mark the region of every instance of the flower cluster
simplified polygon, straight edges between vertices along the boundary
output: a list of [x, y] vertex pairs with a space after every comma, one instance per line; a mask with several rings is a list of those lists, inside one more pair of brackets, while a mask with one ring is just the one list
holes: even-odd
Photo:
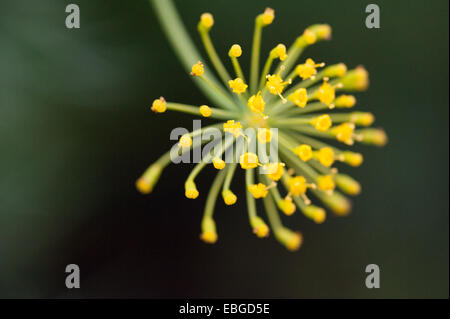
[[[291, 216], [298, 210], [315, 223], [323, 223], [327, 217], [325, 209], [311, 203], [311, 194], [335, 215], [346, 215], [351, 207], [351, 201], [343, 195], [357, 195], [361, 189], [360, 184], [350, 176], [340, 172], [333, 166], [337, 161], [356, 167], [363, 163], [363, 155], [344, 148], [357, 142], [381, 146], [386, 143], [387, 137], [382, 129], [368, 128], [374, 121], [373, 113], [353, 111], [342, 112], [355, 107], [356, 97], [340, 92], [363, 91], [369, 86], [368, 73], [362, 65], [348, 71], [346, 64], [340, 63], [330, 65], [307, 58], [300, 57], [304, 50], [315, 43], [332, 38], [330, 25], [320, 24], [307, 27], [288, 49], [284, 44], [278, 44], [271, 50], [261, 71], [259, 67], [260, 47], [263, 29], [274, 21], [275, 11], [268, 8], [256, 17], [248, 83], [238, 60], [245, 53], [239, 44], [233, 44], [227, 52], [234, 71], [233, 77], [219, 58], [210, 36], [210, 32], [214, 24], [214, 17], [209, 13], [202, 14], [198, 26], [199, 33], [211, 63], [220, 79], [216, 78], [203, 61], [199, 61], [192, 65], [191, 74], [195, 81], [200, 81], [203, 88], [216, 97], [213, 107], [205, 105], [195, 106], [166, 101], [163, 97], [154, 100], [151, 109], [156, 113], [163, 113], [169, 110], [179, 111], [220, 120], [220, 128], [233, 139], [223, 139], [224, 150], [235, 145], [243, 145], [243, 152], [235, 161], [228, 163], [219, 155], [203, 160], [195, 166], [185, 181], [185, 196], [191, 200], [200, 196], [194, 179], [207, 164], [211, 163], [218, 173], [209, 191], [202, 221], [200, 238], [207, 243], [215, 243], [218, 238], [213, 213], [217, 197], [221, 193], [225, 205], [234, 205], [238, 199], [231, 189], [231, 184], [236, 171], [243, 170], [245, 174], [249, 223], [255, 235], [260, 238], [267, 237], [271, 231], [279, 242], [290, 250], [296, 250], [301, 246], [303, 239], [300, 232], [293, 231], [283, 225], [278, 212]], [[136, 183], [137, 189], [145, 194], [151, 192], [163, 170], [170, 162], [170, 156], [166, 153], [146, 170]], [[262, 158], [247, 149], [250, 138], [243, 133], [246, 128], [258, 129], [257, 139], [261, 144], [277, 142], [279, 153], [275, 160], [270, 156]], [[192, 138], [202, 132], [194, 131], [182, 136], [178, 143], [180, 153], [201, 146], [192, 143]], [[267, 214], [268, 223], [256, 213], [256, 200], [262, 200]], [[278, 128], [275, 142], [270, 128]]]

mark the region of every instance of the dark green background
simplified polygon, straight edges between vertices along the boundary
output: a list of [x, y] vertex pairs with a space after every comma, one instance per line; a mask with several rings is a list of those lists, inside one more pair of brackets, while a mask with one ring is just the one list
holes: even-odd
[[[214, 173], [213, 169], [206, 170], [199, 179], [200, 198], [194, 202], [183, 197], [183, 183], [191, 166], [169, 166], [153, 194], [145, 197], [135, 192], [134, 181], [146, 167], [170, 146], [169, 133], [174, 126], [192, 127], [191, 116], [170, 112], [156, 117], [148, 108], [153, 99], [162, 95], [171, 100], [197, 105], [208, 102], [186, 74], [168, 44], [147, 1], [75, 1], [81, 8], [81, 30], [65, 29], [65, 7], [70, 1], [10, 1], [0, 2], [0, 297], [272, 297], [383, 298], [448, 297], [449, 160], [448, 83], [448, 1], [375, 1], [381, 8], [381, 28], [368, 30], [364, 26], [366, 1], [175, 1], [194, 42], [200, 44], [195, 27], [201, 12], [211, 11], [217, 20], [211, 35], [223, 58], [231, 44], [240, 43], [245, 51], [241, 64], [248, 66], [254, 16], [270, 5], [277, 11], [274, 24], [263, 31], [263, 53], [279, 42], [290, 44], [309, 24], [325, 22], [333, 26], [333, 39], [308, 49], [306, 55], [330, 64], [342, 61], [351, 67], [363, 63], [370, 72], [371, 86], [367, 92], [358, 94], [358, 107], [376, 113], [376, 125], [384, 127], [389, 136], [389, 144], [384, 148], [359, 147], [366, 159], [363, 167], [347, 170], [363, 184], [363, 193], [355, 199], [353, 212], [348, 218], [329, 218], [324, 225], [315, 225], [299, 214], [284, 219], [286, 224], [303, 232], [305, 241], [301, 251], [289, 253], [272, 238], [260, 241], [252, 234], [247, 220], [241, 176], [233, 184], [239, 195], [238, 204], [231, 208], [217, 204], [216, 217], [220, 239], [215, 246], [207, 246], [197, 238], [206, 193]], [[81, 268], [81, 290], [69, 291], [65, 288], [65, 265], [76, 262]], [[366, 290], [364, 267], [374, 262], [381, 267], [381, 289]]]

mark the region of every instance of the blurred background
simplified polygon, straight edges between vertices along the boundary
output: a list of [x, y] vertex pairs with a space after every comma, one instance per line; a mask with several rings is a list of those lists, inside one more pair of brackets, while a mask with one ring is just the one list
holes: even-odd
[[[162, 95], [171, 100], [199, 105], [208, 102], [184, 71], [162, 32], [148, 1], [74, 1], [81, 9], [81, 29], [65, 28], [65, 6], [73, 1], [0, 1], [0, 297], [39, 298], [103, 297], [150, 298], [178, 297], [319, 298], [448, 298], [449, 294], [449, 148], [448, 1], [375, 1], [381, 7], [381, 29], [367, 29], [364, 25], [366, 1], [174, 1], [195, 43], [201, 48], [196, 28], [200, 13], [213, 12], [216, 22], [212, 34], [217, 49], [224, 60], [231, 44], [240, 43], [245, 51], [241, 63], [248, 68], [254, 17], [268, 5], [276, 10], [276, 20], [263, 34], [263, 57], [278, 42], [289, 44], [310, 24], [327, 22], [333, 27], [333, 41], [320, 43], [306, 50], [306, 56], [331, 64], [343, 61], [350, 67], [363, 63], [370, 73], [371, 88], [357, 95], [359, 108], [376, 114], [376, 126], [383, 126], [390, 137], [386, 148], [356, 147], [365, 154], [364, 166], [346, 170], [363, 184], [363, 193], [355, 199], [353, 213], [344, 219], [331, 217], [322, 225], [316, 225], [299, 214], [283, 219], [288, 226], [303, 231], [304, 244], [300, 251], [291, 254], [271, 237], [260, 241], [252, 234], [248, 224], [242, 174], [232, 184], [240, 199], [232, 209], [218, 201], [215, 214], [220, 238], [216, 245], [207, 245], [199, 240], [200, 223], [207, 190], [215, 173], [213, 168], [205, 170], [197, 180], [201, 196], [195, 201], [184, 198], [183, 183], [192, 165], [169, 165], [152, 195], [144, 196], [135, 191], [134, 182], [144, 169], [170, 147], [169, 132], [176, 126], [191, 127], [193, 116], [170, 112], [156, 117], [149, 109], [152, 100]], [[81, 289], [68, 290], [65, 286], [65, 266], [72, 262], [81, 267]], [[381, 289], [365, 288], [365, 266], [372, 262], [381, 267]]]

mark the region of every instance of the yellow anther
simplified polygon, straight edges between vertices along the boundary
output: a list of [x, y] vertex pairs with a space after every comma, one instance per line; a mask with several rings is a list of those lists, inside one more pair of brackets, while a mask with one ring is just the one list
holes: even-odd
[[155, 99], [152, 104], [151, 110], [157, 113], [162, 113], [166, 111], [166, 102], [164, 98], [162, 97], [158, 98], [160, 99]]
[[313, 157], [313, 152], [311, 146], [306, 144], [301, 144], [300, 146], [296, 147], [293, 151], [301, 160], [305, 162], [309, 160]]
[[272, 50], [273, 58], [278, 58], [282, 61], [284, 61], [288, 56], [286, 53], [286, 46], [283, 44], [279, 44]]
[[317, 97], [319, 101], [325, 104], [330, 108], [334, 108], [334, 104], [332, 104], [335, 98], [335, 88], [328, 83], [328, 78], [324, 78], [324, 82], [323, 83], [319, 88], [317, 92]]
[[296, 105], [299, 107], [304, 108], [306, 105], [308, 101], [308, 97], [307, 90], [304, 88], [300, 88], [296, 90], [287, 98], [291, 101]]
[[282, 176], [284, 172], [284, 168], [285, 164], [283, 163], [268, 163], [270, 164], [266, 164], [265, 166], [267, 170], [267, 177], [270, 179], [274, 181], [278, 181]]
[[228, 132], [232, 134], [236, 137], [237, 137], [242, 134], [242, 126], [240, 122], [236, 122], [233, 120], [228, 120], [227, 122], [223, 124], [223, 128], [224, 132]]
[[324, 222], [326, 218], [326, 213], [324, 209], [323, 208], [312, 205], [309, 205], [304, 208], [304, 214], [308, 217], [312, 219], [315, 223], [320, 224]]
[[231, 89], [232, 87], [233, 92], [237, 94], [240, 94], [245, 92], [248, 86], [244, 82], [241, 78], [237, 78], [233, 80], [229, 80], [229, 85]]
[[280, 75], [280, 71], [279, 73], [271, 75], [267, 75], [266, 79], [267, 77], [266, 87], [270, 92], [271, 93], [275, 95], [279, 95], [283, 102], [284, 104], [286, 101], [282, 95], [281, 95], [286, 85], [288, 85], [292, 83], [291, 78], [287, 81], [283, 81], [283, 80]]
[[181, 136], [178, 143], [178, 146], [182, 148], [187, 148], [191, 146], [192, 146], [192, 139], [189, 134], [185, 134]]
[[355, 124], [351, 123], [344, 123], [332, 128], [330, 131], [336, 138], [339, 141], [344, 143], [348, 145], [353, 145], [354, 141], [354, 132]]
[[362, 66], [359, 66], [353, 70], [349, 71], [345, 76], [340, 79], [340, 81], [342, 84], [344, 89], [361, 91], [367, 89], [369, 82], [368, 73], [366, 69]]
[[258, 156], [254, 153], [248, 152], [246, 153], [241, 155], [240, 158], [240, 164], [242, 169], [249, 169], [257, 167], [259, 163], [258, 160]]
[[335, 159], [335, 157], [333, 149], [330, 147], [324, 147], [317, 151], [316, 151], [314, 155], [318, 159], [321, 164], [327, 167], [329, 167], [334, 163]]
[[337, 108], [352, 108], [356, 103], [356, 98], [352, 95], [340, 95], [335, 99], [334, 104]]
[[316, 64], [313, 59], [308, 58], [304, 64], [299, 64], [296, 68], [295, 70], [298, 75], [304, 80], [308, 79], [309, 78], [314, 78], [314, 77], [317, 73], [316, 67], [322, 67], [326, 64], [322, 63]]
[[254, 234], [258, 237], [261, 238], [267, 237], [269, 234], [269, 228], [266, 224], [260, 217], [256, 216], [252, 217], [251, 216], [250, 222], [251, 226], [253, 229]]
[[191, 180], [187, 180], [185, 184], [185, 196], [190, 199], [194, 199], [198, 197], [199, 193], [194, 182]]
[[232, 57], [236, 58], [241, 56], [242, 54], [242, 49], [240, 45], [236, 44], [235, 44], [233, 45], [232, 45], [228, 53], [230, 57]]
[[310, 30], [309, 29], [305, 29], [302, 36], [306, 43], [309, 44], [313, 44], [317, 41], [317, 37], [316, 37], [315, 33], [314, 33]]
[[272, 23], [274, 19], [275, 15], [275, 11], [272, 9], [268, 7], [267, 7], [264, 12], [261, 16], [262, 22], [264, 25], [268, 25]]
[[279, 209], [286, 215], [289, 216], [293, 214], [295, 212], [296, 208], [295, 204], [292, 202], [292, 198], [288, 197], [284, 197], [286, 198], [279, 200], [277, 204], [278, 204]]
[[324, 114], [312, 119], [310, 122], [316, 129], [322, 132], [324, 132], [328, 130], [331, 126], [332, 125], [332, 121], [329, 115], [328, 114]]
[[354, 112], [350, 114], [350, 121], [355, 124], [357, 125], [364, 126], [370, 126], [374, 122], [375, 118], [373, 114], [368, 112]]
[[361, 165], [363, 161], [363, 157], [362, 154], [349, 151], [346, 151], [342, 153], [343, 155], [343, 161], [348, 164], [354, 167], [360, 166]]
[[202, 240], [207, 243], [212, 244], [216, 242], [218, 237], [217, 235], [216, 228], [214, 220], [210, 217], [204, 217], [201, 224], [202, 232], [200, 236], [201, 240]]
[[225, 190], [222, 192], [222, 196], [226, 205], [232, 205], [236, 203], [237, 199], [236, 195], [230, 190]]
[[226, 166], [225, 162], [221, 158], [215, 157], [214, 159], [213, 157], [212, 163], [213, 161], [213, 165], [216, 169], [221, 170]]
[[212, 112], [209, 106], [205, 105], [201, 105], [203, 106], [200, 106], [199, 110], [201, 114], [203, 117], [207, 117], [211, 116]]
[[386, 133], [381, 129], [363, 129], [358, 131], [358, 135], [361, 137], [361, 141], [364, 143], [371, 144], [378, 146], [384, 146], [387, 142], [388, 139]]
[[335, 183], [332, 175], [322, 175], [317, 177], [317, 188], [321, 190], [330, 193], [332, 193], [335, 188]]
[[361, 185], [355, 180], [351, 177], [347, 175], [341, 174], [335, 174], [334, 179], [336, 184], [341, 190], [350, 195], [358, 195], [361, 191]]
[[266, 128], [258, 128], [258, 132], [257, 137], [259, 142], [264, 144], [270, 142], [272, 137], [272, 134], [270, 129]]
[[212, 14], [208, 13], [203, 13], [201, 16], [200, 21], [201, 25], [207, 30], [209, 30], [214, 24], [214, 19]]
[[289, 192], [295, 196], [299, 196], [305, 194], [307, 189], [308, 185], [305, 178], [302, 176], [296, 176], [289, 179], [288, 183], [289, 187]]
[[197, 63], [192, 66], [191, 75], [194, 76], [202, 76], [204, 73], [204, 66], [202, 62], [200, 61], [197, 62]]
[[252, 194], [254, 198], [258, 199], [259, 198], [264, 198], [268, 194], [268, 190], [266, 185], [262, 183], [257, 183], [259, 184], [252, 184], [247, 186], [248, 191]]
[[256, 95], [252, 95], [248, 100], [248, 106], [252, 112], [259, 114], [263, 116], [264, 116], [263, 112], [264, 112], [266, 102], [265, 104], [265, 102], [261, 95], [261, 94], [260, 90]]

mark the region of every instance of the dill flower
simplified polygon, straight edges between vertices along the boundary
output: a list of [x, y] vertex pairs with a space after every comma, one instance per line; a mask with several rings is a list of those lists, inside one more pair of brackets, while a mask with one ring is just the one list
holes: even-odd
[[[368, 128], [375, 120], [374, 114], [367, 112], [340, 112], [335, 109], [352, 109], [356, 103], [356, 97], [345, 92], [363, 91], [369, 86], [368, 73], [361, 65], [349, 71], [344, 63], [328, 65], [317, 63], [310, 56], [300, 61], [300, 57], [309, 46], [331, 38], [331, 26], [324, 24], [318, 24], [307, 27], [289, 47], [279, 43], [268, 53], [266, 63], [260, 68], [260, 51], [263, 29], [274, 23], [275, 11], [268, 7], [254, 19], [254, 32], [251, 51], [247, 53], [238, 43], [222, 49], [228, 52], [233, 74], [218, 56], [211, 37], [215, 19], [211, 13], [201, 13], [197, 28], [209, 61], [202, 59], [191, 42], [170, 0], [151, 0], [165, 32], [193, 80], [211, 101], [210, 105], [188, 105], [170, 101], [162, 97], [155, 99], [150, 108], [155, 113], [177, 111], [197, 115], [201, 118], [218, 120], [218, 123], [182, 135], [174, 147], [177, 156], [201, 147], [203, 142], [196, 142], [196, 137], [212, 129], [220, 129], [223, 133], [221, 143], [222, 151], [213, 155], [209, 152], [190, 172], [184, 184], [185, 197], [189, 199], [203, 198], [203, 186], [199, 192], [194, 178], [209, 164], [215, 168], [216, 176], [208, 192], [201, 227], [200, 239], [207, 243], [213, 244], [219, 239], [213, 215], [219, 192], [225, 204], [231, 206], [239, 200], [230, 188], [235, 174], [239, 172], [245, 174], [246, 195], [249, 223], [253, 233], [259, 238], [266, 238], [272, 233], [277, 240], [289, 250], [297, 250], [304, 240], [300, 232], [288, 229], [282, 222], [279, 211], [288, 217], [300, 211], [306, 218], [320, 225], [326, 220], [326, 209], [316, 205], [321, 203], [331, 212], [338, 216], [348, 215], [352, 204], [345, 195], [358, 195], [362, 186], [350, 176], [339, 172], [333, 165], [338, 162], [356, 167], [363, 163], [363, 155], [345, 148], [356, 143], [383, 146], [388, 138], [382, 129]], [[144, 194], [151, 193], [163, 170], [171, 161], [171, 153], [167, 152], [151, 165], [136, 182], [137, 189]], [[244, 54], [251, 54], [248, 83], [238, 59]], [[235, 147], [243, 151], [230, 161], [222, 158], [223, 153]], [[277, 145], [278, 153], [261, 156], [260, 152], [273, 143]], [[268, 223], [256, 210], [256, 200], [263, 201]], [[253, 136], [247, 134], [247, 129], [253, 129], [258, 133]], [[258, 140], [257, 150], [249, 147]], [[277, 134], [273, 134], [272, 129], [277, 129]], [[312, 194], [315, 204], [309, 199]]]

